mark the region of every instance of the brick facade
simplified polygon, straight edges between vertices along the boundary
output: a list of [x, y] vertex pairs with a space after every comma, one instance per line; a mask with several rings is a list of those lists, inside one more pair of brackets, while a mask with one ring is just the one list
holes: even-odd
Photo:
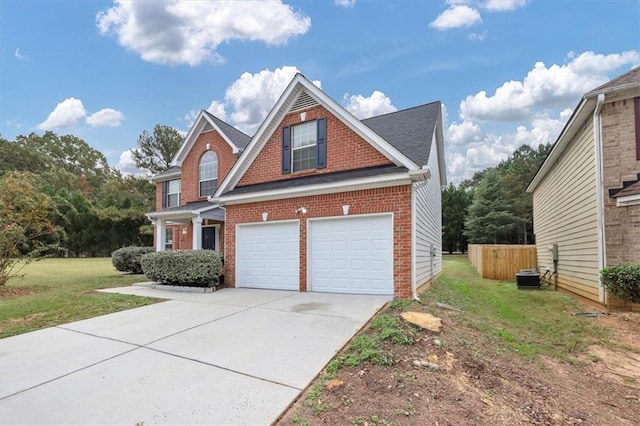
[[[225, 284], [232, 287], [235, 285], [235, 230], [237, 224], [262, 222], [262, 212], [268, 212], [268, 221], [300, 219], [300, 275], [299, 279], [301, 292], [307, 290], [307, 219], [326, 217], [337, 217], [342, 215], [341, 205], [350, 204], [349, 216], [364, 214], [393, 212], [394, 221], [394, 293], [396, 298], [408, 298], [412, 296], [411, 279], [411, 185], [400, 186], [294, 198], [234, 205], [228, 205], [226, 209], [225, 244]], [[304, 216], [295, 212], [302, 206], [308, 210]]]
[[374, 166], [391, 164], [393, 163], [323, 107], [319, 106], [306, 110], [306, 122], [325, 117], [327, 121], [327, 167], [325, 168], [286, 174], [282, 174], [282, 131], [284, 127], [301, 123], [300, 111], [288, 114], [279, 125], [249, 168], [239, 182], [238, 186], [249, 185], [259, 183], [293, 178], [293, 177], [334, 172]]
[[[229, 144], [215, 131], [208, 131], [200, 134], [182, 163], [181, 172], [181, 189], [180, 204], [184, 205], [190, 202], [203, 201], [207, 198], [199, 196], [199, 164], [201, 156], [208, 150], [214, 151], [218, 158], [218, 185], [222, 182], [233, 166], [237, 158]], [[173, 249], [192, 249], [193, 224], [190, 222], [178, 225], [170, 225], [166, 227], [173, 230]], [[156, 187], [156, 211], [162, 211], [162, 182], [157, 182]], [[224, 232], [224, 222], [204, 220], [203, 226], [210, 224], [220, 224], [220, 238], [219, 247], [223, 252]], [[157, 234], [154, 229], [154, 241], [157, 241]]]
[[602, 111], [603, 163], [604, 209], [606, 257], [606, 265], [612, 265], [623, 263], [640, 263], [640, 205], [621, 207], [616, 207], [616, 199], [609, 197], [608, 190], [622, 188], [624, 181], [636, 181], [640, 172], [640, 162], [636, 154], [636, 131], [634, 99], [630, 98], [607, 103], [603, 107]]

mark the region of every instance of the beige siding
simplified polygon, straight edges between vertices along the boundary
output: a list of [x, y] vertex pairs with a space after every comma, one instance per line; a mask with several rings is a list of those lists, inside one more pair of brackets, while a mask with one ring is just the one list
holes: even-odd
[[595, 160], [593, 128], [588, 119], [580, 131], [574, 136], [561, 156], [536, 189], [533, 196], [534, 210], [534, 229], [536, 236], [539, 269], [554, 268], [550, 248], [554, 243], [558, 245], [559, 254], [558, 271], [558, 286], [587, 298], [598, 301], [598, 261], [597, 210], [595, 186]]
[[431, 178], [426, 185], [414, 190], [415, 228], [416, 235], [415, 242], [415, 281], [417, 288], [431, 279], [430, 243], [434, 243], [436, 255], [433, 260], [433, 275], [437, 276], [442, 270], [442, 222], [441, 189], [440, 174], [436, 143], [434, 136], [428, 166], [431, 172]]

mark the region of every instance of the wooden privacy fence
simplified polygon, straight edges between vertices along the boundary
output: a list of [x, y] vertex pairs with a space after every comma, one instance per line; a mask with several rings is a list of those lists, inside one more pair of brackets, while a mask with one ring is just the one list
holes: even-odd
[[536, 245], [480, 245], [470, 244], [468, 247], [468, 256], [472, 264], [483, 278], [499, 280], [515, 280], [516, 274], [522, 269], [535, 269], [537, 261]]

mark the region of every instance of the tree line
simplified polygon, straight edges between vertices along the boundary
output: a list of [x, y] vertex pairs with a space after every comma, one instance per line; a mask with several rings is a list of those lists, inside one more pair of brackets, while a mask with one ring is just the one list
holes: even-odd
[[468, 244], [531, 244], [535, 242], [533, 231], [533, 214], [532, 195], [525, 192], [527, 187], [551, 149], [552, 144], [540, 144], [537, 149], [527, 145], [523, 145], [516, 149], [514, 153], [496, 166], [475, 173], [473, 177], [462, 182], [458, 185], [450, 184], [442, 190], [443, 222], [443, 250], [453, 253], [458, 251], [464, 253]]

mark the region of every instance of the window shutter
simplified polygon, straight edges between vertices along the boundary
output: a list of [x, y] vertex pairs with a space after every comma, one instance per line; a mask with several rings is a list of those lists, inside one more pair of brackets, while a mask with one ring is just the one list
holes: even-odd
[[326, 122], [326, 118], [321, 118], [317, 120], [317, 168], [326, 168]]
[[282, 135], [282, 174], [289, 174], [291, 171], [291, 136], [290, 127], [284, 127]]
[[167, 206], [167, 201], [168, 185], [168, 181], [164, 181], [163, 183], [162, 181], [162, 208], [166, 208]]
[[637, 160], [640, 160], [640, 97], [636, 97], [634, 100], [635, 116], [635, 125], [636, 145], [636, 156]]

